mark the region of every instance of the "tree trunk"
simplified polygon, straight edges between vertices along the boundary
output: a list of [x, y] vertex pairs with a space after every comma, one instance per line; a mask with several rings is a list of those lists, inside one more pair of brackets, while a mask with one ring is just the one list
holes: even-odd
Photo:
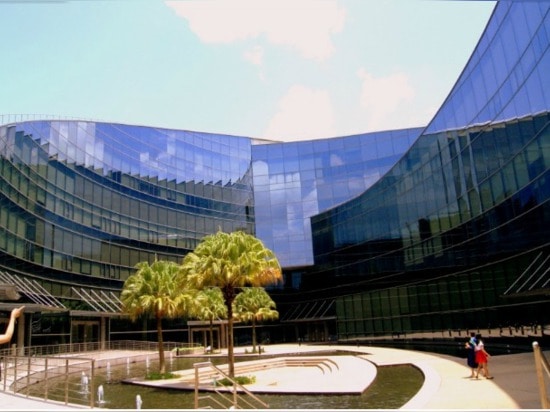
[[228, 373], [231, 378], [235, 378], [234, 371], [234, 342], [233, 319], [233, 308], [232, 306], [236, 296], [235, 289], [232, 285], [226, 285], [222, 290], [223, 295], [227, 310], [228, 322]]
[[159, 373], [164, 375], [165, 371], [165, 363], [163, 345], [162, 323], [162, 318], [157, 316], [157, 330], [158, 340], [159, 362]]
[[230, 304], [229, 301], [227, 305], [228, 315], [228, 357], [229, 375], [232, 379], [235, 377], [234, 370], [234, 343], [233, 320], [232, 301]]
[[214, 319], [210, 318], [210, 343], [211, 351], [214, 351], [214, 347], [213, 330], [213, 320]]
[[255, 318], [253, 318], [252, 321], [252, 342], [253, 346], [252, 351], [254, 353], [256, 353], [257, 340], [256, 335], [256, 325]]
[[231, 285], [226, 285], [222, 290], [223, 295], [225, 304], [227, 309], [228, 323], [228, 373], [231, 378], [234, 378], [234, 344], [233, 317], [233, 310], [232, 305], [235, 298], [235, 288]]

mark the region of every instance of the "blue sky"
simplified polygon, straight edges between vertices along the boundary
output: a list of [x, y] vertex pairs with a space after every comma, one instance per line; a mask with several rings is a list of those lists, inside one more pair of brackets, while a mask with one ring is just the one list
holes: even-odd
[[289, 141], [357, 134], [365, 132], [426, 125], [444, 100], [468, 60], [492, 12], [495, 1], [423, 0], [182, 0], [178, 1], [138, 0], [10, 1], [0, 0], [0, 81], [0, 114], [44, 114]]

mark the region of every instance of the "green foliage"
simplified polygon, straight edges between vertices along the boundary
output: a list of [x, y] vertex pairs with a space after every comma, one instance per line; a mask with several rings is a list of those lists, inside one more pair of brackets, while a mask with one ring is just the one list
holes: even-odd
[[222, 292], [227, 310], [228, 326], [228, 354], [229, 376], [234, 376], [233, 329], [233, 302], [237, 293], [240, 288], [251, 286], [263, 286], [277, 283], [282, 280], [281, 267], [274, 253], [263, 245], [261, 241], [255, 237], [242, 231], [227, 233], [219, 231], [215, 234], [207, 236], [197, 246], [194, 251], [187, 254], [182, 262], [182, 269], [190, 285], [197, 289], [202, 289], [210, 287], [219, 287]]
[[[236, 382], [240, 385], [252, 384], [256, 382], [256, 377], [254, 376], [238, 376], [234, 378], [235, 382]], [[234, 384], [227, 378], [223, 378], [215, 381], [216, 386], [231, 386]]]
[[178, 378], [180, 375], [169, 372], [162, 373], [158, 372], [151, 372], [146, 375], [145, 379], [148, 380], [156, 380], [171, 379]]
[[214, 346], [214, 329], [213, 324], [214, 320], [227, 318], [227, 307], [225, 306], [224, 299], [221, 289], [218, 287], [210, 287], [197, 292], [200, 299], [200, 303], [196, 307], [193, 315], [197, 318], [201, 320], [209, 321], [210, 326], [209, 329], [209, 343], [205, 342], [205, 346], [210, 345], [213, 350]]
[[253, 353], [256, 353], [257, 338], [256, 337], [256, 323], [261, 321], [278, 319], [279, 315], [278, 311], [276, 309], [275, 311], [276, 305], [264, 288], [260, 287], [253, 287], [249, 288], [244, 288], [236, 297], [234, 301], [234, 309], [235, 317], [243, 321], [252, 323], [252, 335]]
[[188, 271], [189, 279], [199, 289], [206, 287], [219, 287], [222, 291], [226, 301], [231, 297], [231, 304], [235, 294], [235, 288], [250, 286], [263, 286], [279, 282], [282, 278], [280, 265], [274, 253], [265, 247], [261, 241], [253, 236], [244, 232], [239, 231], [230, 233], [219, 232], [205, 237], [193, 252], [186, 254], [183, 263], [183, 268]]
[[210, 287], [199, 291], [199, 294], [203, 296], [202, 304], [196, 308], [193, 314], [197, 319], [211, 321], [217, 319], [227, 319], [227, 309], [224, 303], [224, 298], [221, 289], [218, 287]]
[[135, 266], [137, 270], [125, 281], [121, 294], [122, 312], [128, 314], [133, 321], [142, 316], [152, 316], [156, 320], [159, 355], [159, 371], [162, 375], [165, 371], [162, 329], [162, 319], [167, 318], [174, 318], [182, 315], [190, 311], [192, 298], [196, 294], [193, 290], [186, 287], [186, 279], [177, 263], [169, 261], [155, 260], [151, 265], [147, 262], [140, 262]]
[[252, 287], [250, 288], [244, 288], [236, 297], [234, 303], [234, 312], [237, 318], [245, 322], [252, 321], [258, 321], [278, 319], [279, 313], [275, 310], [276, 305], [264, 288], [260, 287]]
[[179, 354], [190, 354], [204, 352], [205, 348], [202, 346], [195, 346], [193, 347], [180, 347], [172, 349], [171, 352]]
[[148, 262], [139, 262], [136, 266], [137, 271], [125, 281], [121, 294], [122, 308], [124, 313], [130, 315], [131, 319], [135, 320], [143, 315], [151, 315], [157, 318], [174, 318], [183, 314], [186, 311], [188, 296], [185, 294], [186, 290], [180, 286], [184, 281], [180, 272], [180, 268], [178, 264], [174, 262], [160, 260], [152, 263], [150, 266]]

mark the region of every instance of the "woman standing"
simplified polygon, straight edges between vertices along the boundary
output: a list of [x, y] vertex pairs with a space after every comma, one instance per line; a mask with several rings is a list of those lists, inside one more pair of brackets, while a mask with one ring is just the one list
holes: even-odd
[[486, 379], [494, 379], [489, 373], [488, 366], [488, 359], [491, 355], [484, 349], [484, 344], [481, 338], [481, 334], [477, 334], [475, 338], [476, 338], [477, 343], [475, 347], [475, 359], [478, 366], [477, 368], [476, 379], [478, 379], [480, 370], [483, 370], [483, 374]]
[[475, 378], [475, 372], [478, 366], [476, 362], [476, 358], [475, 351], [477, 343], [474, 332], [471, 332], [469, 341], [465, 342], [465, 347], [467, 351], [467, 364], [471, 369], [471, 373], [470, 378]]

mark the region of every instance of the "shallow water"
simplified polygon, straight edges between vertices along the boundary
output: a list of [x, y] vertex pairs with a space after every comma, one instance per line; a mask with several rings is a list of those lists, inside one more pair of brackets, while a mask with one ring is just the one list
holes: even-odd
[[[268, 404], [270, 409], [398, 409], [419, 391], [424, 381], [422, 373], [412, 365], [378, 367], [377, 377], [362, 395], [276, 395], [258, 394], [259, 398]], [[110, 372], [105, 368], [99, 369], [87, 393], [83, 388], [77, 392], [82, 404], [88, 404], [89, 390], [96, 390], [102, 384], [104, 401], [96, 404], [96, 408], [121, 409], [137, 409], [136, 399], [138, 394], [142, 401], [141, 409], [194, 409], [194, 392], [146, 387], [123, 383], [123, 380], [133, 377], [143, 377], [148, 371], [158, 371], [158, 362], [151, 362], [148, 369], [144, 362], [110, 368]], [[167, 363], [167, 370], [172, 371], [193, 368], [193, 364], [204, 359], [179, 358]], [[54, 385], [50, 381], [49, 399], [62, 400], [64, 384]], [[80, 387], [80, 377], [74, 376], [71, 386]], [[212, 363], [227, 363], [227, 358], [215, 358]], [[32, 387], [32, 392], [41, 393], [40, 383]], [[71, 399], [71, 403], [78, 403]], [[58, 385], [58, 390], [53, 389]]]
[[359, 395], [261, 395], [261, 399], [269, 404], [270, 408], [293, 409], [398, 409], [418, 392], [424, 381], [423, 375], [418, 369], [411, 365], [391, 366], [379, 367], [376, 379], [363, 394]]

